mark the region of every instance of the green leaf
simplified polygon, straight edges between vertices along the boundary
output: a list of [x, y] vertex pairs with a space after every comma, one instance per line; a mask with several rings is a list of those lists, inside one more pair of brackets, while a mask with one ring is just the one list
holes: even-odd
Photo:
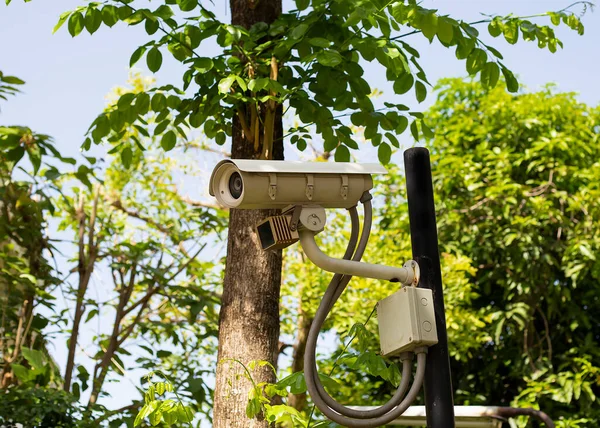
[[117, 103], [118, 110], [124, 111], [125, 110], [129, 109], [135, 97], [135, 94], [131, 93], [126, 93], [122, 95], [121, 95]]
[[174, 14], [172, 9], [167, 5], [164, 5], [164, 4], [160, 6], [152, 13], [156, 16], [164, 20], [171, 18]]
[[228, 94], [230, 91], [231, 87], [236, 80], [237, 76], [232, 74], [225, 78], [221, 79], [221, 80], [218, 85], [219, 92], [224, 94]]
[[46, 359], [43, 353], [40, 351], [23, 347], [21, 350], [24, 357], [34, 369], [39, 370], [43, 369], [46, 362]]
[[148, 35], [152, 35], [156, 33], [160, 27], [160, 23], [156, 20], [152, 20], [148, 19], [145, 22], [145, 30]]
[[495, 62], [488, 62], [484, 67], [481, 73], [481, 83], [484, 88], [494, 88], [499, 80], [500, 70], [499, 65]]
[[448, 19], [444, 17], [440, 17], [438, 20], [437, 31], [437, 36], [440, 41], [444, 44], [449, 45], [452, 43], [454, 36], [454, 27]]
[[334, 158], [336, 162], [349, 162], [350, 160], [350, 153], [348, 147], [342, 144], [340, 144], [335, 150]]
[[417, 81], [415, 85], [415, 89], [417, 101], [420, 103], [425, 100], [425, 99], [427, 95], [427, 90], [425, 86], [421, 81]]
[[494, 19], [489, 23], [488, 28], [488, 30], [489, 34], [493, 37], [498, 37], [501, 33], [502, 35], [502, 22], [498, 19]]
[[102, 23], [102, 13], [98, 9], [94, 8], [88, 8], [85, 18], [85, 27], [90, 34], [95, 33], [99, 28]]
[[410, 128], [410, 130], [413, 137], [417, 142], [419, 139], [419, 132], [416, 119], [411, 123]]
[[378, 158], [380, 162], [384, 165], [386, 165], [390, 162], [392, 153], [391, 148], [387, 143], [383, 142], [378, 147]]
[[348, 27], [356, 25], [363, 19], [367, 18], [369, 16], [368, 15], [364, 8], [361, 7], [357, 7], [349, 16], [348, 18], [343, 25], [344, 27]]
[[431, 42], [437, 31], [438, 19], [436, 14], [432, 12], [429, 12], [424, 15], [421, 20], [420, 25], [421, 31]]
[[401, 134], [405, 131], [408, 126], [409, 120], [408, 122], [408, 118], [404, 116], [400, 116], [398, 119], [398, 124], [395, 130], [395, 131], [397, 134]]
[[57, 32], [63, 25], [67, 20], [71, 14], [71, 11], [68, 11], [61, 14], [57, 23], [54, 27], [52, 32], [53, 34]]
[[259, 78], [257, 79], [252, 79], [248, 84], [248, 89], [249, 89], [254, 92], [257, 92], [264, 89], [268, 87], [270, 80], [269, 78]]
[[482, 49], [476, 48], [469, 55], [467, 59], [466, 66], [467, 70], [470, 75], [474, 75], [483, 68], [487, 61], [487, 54]]
[[123, 166], [127, 169], [129, 169], [131, 165], [133, 154], [131, 147], [127, 146], [121, 152], [121, 160], [123, 164]]
[[196, 58], [193, 63], [194, 65], [194, 69], [199, 72], [201, 73], [205, 73], [209, 71], [213, 68], [214, 64], [212, 60], [213, 59], [203, 57], [201, 58]]
[[148, 53], [146, 59], [148, 67], [152, 72], [156, 72], [161, 68], [162, 62], [162, 55], [160, 51], [157, 47], [153, 47]]
[[246, 408], [246, 416], [250, 419], [252, 419], [259, 415], [261, 411], [261, 407], [259, 398], [258, 397], [254, 397], [250, 399], [249, 398]]
[[170, 130], [162, 137], [161, 142], [161, 146], [165, 151], [169, 151], [173, 149], [175, 147], [177, 138], [175, 132], [171, 130]]
[[425, 139], [430, 140], [434, 137], [434, 134], [432, 130], [425, 124], [423, 120], [422, 119], [420, 123], [421, 125], [421, 130], [423, 135]]
[[196, 8], [198, 4], [198, 0], [177, 0], [177, 3], [182, 11], [187, 12], [191, 11]]
[[81, 391], [80, 386], [78, 383], [74, 382], [72, 386], [72, 392], [75, 398], [78, 399], [80, 398]]
[[112, 5], [108, 5], [103, 7], [102, 12], [102, 17], [104, 24], [110, 27], [114, 26], [119, 20], [118, 12], [118, 8]]
[[149, 421], [152, 426], [156, 426], [161, 422], [162, 416], [162, 412], [158, 409], [153, 412], [153, 413], [149, 415]]
[[329, 47], [332, 43], [330, 41], [324, 38], [318, 37], [313, 38], [309, 39], [309, 44], [313, 45], [314, 46], [325, 48]]
[[72, 37], [79, 35], [83, 29], [85, 24], [84, 15], [80, 12], [74, 12], [70, 17], [68, 21], [68, 30]]
[[[178, 419], [182, 422], [191, 422], [193, 419], [194, 414], [190, 408], [179, 403], [179, 406], [177, 407]], [[260, 401], [258, 404], [260, 408]]]
[[307, 24], [301, 24], [294, 27], [294, 28], [289, 35], [291, 39], [296, 40], [298, 40], [302, 38], [308, 30], [309, 28]]
[[129, 67], [133, 67], [140, 59], [146, 52], [146, 46], [141, 46], [135, 50], [131, 56], [131, 58], [129, 61]]
[[412, 87], [414, 83], [414, 79], [413, 75], [409, 73], [405, 73], [398, 79], [394, 82], [393, 87], [395, 93], [400, 95], [405, 93], [409, 91]]
[[11, 368], [13, 372], [20, 381], [24, 383], [34, 379], [35, 377], [35, 373], [27, 368], [21, 365], [17, 364], [11, 364]]
[[[141, 115], [145, 115], [149, 111], [150, 105], [150, 97], [148, 93], [142, 92], [137, 95], [136, 99], [135, 106], [137, 113]], [[143, 133], [145, 131], [139, 131]], [[144, 129], [142, 128], [137, 128], [140, 129]]]
[[161, 134], [165, 131], [167, 127], [170, 123], [170, 119], [166, 119], [158, 123], [154, 130], [154, 136], [160, 135]]
[[243, 78], [238, 75], [236, 75], [235, 78], [236, 81], [242, 90], [242, 91], [246, 91], [247, 90], [247, 86], [246, 82]]
[[157, 401], [151, 401], [147, 403], [140, 409], [140, 410], [134, 422], [134, 427], [139, 425], [145, 418], [155, 411], [158, 406], [159, 402]]
[[168, 425], [172, 425], [175, 424], [178, 420], [178, 416], [176, 408], [174, 408], [162, 413], [163, 421]]
[[343, 59], [339, 52], [332, 50], [325, 50], [318, 53], [316, 58], [319, 64], [329, 67], [335, 67], [342, 63]]
[[513, 45], [517, 43], [519, 36], [519, 23], [516, 19], [508, 22], [503, 26], [503, 30], [504, 36], [507, 42]]
[[299, 10], [303, 10], [307, 9], [310, 4], [310, 0], [296, 0], [296, 6], [298, 9]]
[[519, 88], [519, 84], [513, 73], [508, 69], [502, 65], [501, 70], [503, 75], [505, 79], [506, 85], [507, 88], [509, 92], [514, 93], [518, 92]]
[[[93, 309], [87, 314], [85, 322], [87, 323], [88, 322], [93, 318], [94, 318], [94, 316], [98, 315], [98, 309]], [[81, 367], [83, 366], [78, 366]]]
[[495, 56], [500, 59], [503, 59], [503, 55], [496, 49], [490, 46], [486, 46], [486, 50], [487, 49]]
[[160, 93], [156, 93], [152, 98], [151, 105], [151, 107], [153, 111], [158, 113], [165, 109], [166, 107], [166, 98], [164, 94]]
[[321, 382], [325, 388], [330, 391], [334, 391], [339, 389], [339, 385], [336, 380], [325, 374], [321, 373], [318, 374], [318, 375]]
[[13, 85], [21, 85], [25, 84], [25, 81], [15, 76], [1, 76], [1, 80], [6, 83]]
[[456, 50], [456, 55], [457, 59], [466, 59], [473, 50], [475, 46], [475, 41], [470, 38], [458, 38], [458, 44]]
[[581, 254], [592, 260], [596, 260], [596, 258], [594, 254], [590, 249], [588, 245], [584, 243], [583, 243], [579, 245], [579, 247]]
[[394, 147], [399, 148], [400, 146], [400, 144], [398, 140], [395, 135], [394, 135], [390, 132], [386, 132], [385, 135], [392, 144]]

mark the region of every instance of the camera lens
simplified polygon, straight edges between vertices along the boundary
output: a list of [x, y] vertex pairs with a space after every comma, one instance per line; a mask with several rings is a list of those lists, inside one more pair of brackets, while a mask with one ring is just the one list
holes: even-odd
[[237, 172], [234, 172], [230, 177], [228, 187], [229, 187], [229, 191], [231, 195], [234, 199], [238, 199], [241, 197], [243, 189], [243, 183], [241, 175]]

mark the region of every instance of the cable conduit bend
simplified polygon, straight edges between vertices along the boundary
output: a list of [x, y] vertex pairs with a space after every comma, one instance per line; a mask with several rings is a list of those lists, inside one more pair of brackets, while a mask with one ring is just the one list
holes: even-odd
[[[426, 354], [426, 348], [420, 349], [417, 354], [417, 370], [414, 382], [405, 399], [402, 400], [410, 382], [412, 353], [405, 353], [402, 357], [403, 366], [401, 383], [393, 397], [385, 404], [377, 409], [362, 411], [346, 407], [334, 400], [325, 390], [318, 377], [316, 361], [316, 347], [319, 333], [329, 312], [344, 290], [350, 279], [350, 275], [335, 274], [330, 283], [316, 312], [307, 340], [305, 359], [305, 377], [308, 391], [317, 407], [331, 420], [345, 426], [360, 428], [374, 427], [386, 424], [400, 416], [410, 405], [419, 393], [424, 378]], [[360, 260], [366, 248], [370, 232], [372, 220], [372, 207], [369, 200], [365, 200], [364, 204], [365, 214], [364, 224], [360, 241], [352, 258], [355, 262]], [[343, 258], [349, 260], [355, 244], [358, 231], [358, 218], [356, 207], [349, 209], [352, 222], [352, 229], [351, 238]], [[309, 250], [319, 250], [314, 241], [314, 234], [309, 236], [315, 248], [311, 247], [308, 239]], [[301, 239], [304, 250], [308, 253]]]

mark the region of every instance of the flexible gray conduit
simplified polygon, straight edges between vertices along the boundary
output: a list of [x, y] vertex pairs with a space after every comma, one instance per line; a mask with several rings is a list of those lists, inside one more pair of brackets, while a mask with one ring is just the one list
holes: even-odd
[[[325, 390], [318, 376], [316, 361], [316, 347], [320, 331], [329, 313], [352, 277], [335, 274], [330, 283], [317, 310], [308, 335], [304, 362], [305, 378], [308, 391], [314, 403], [327, 418], [341, 425], [353, 428], [367, 428], [384, 425], [399, 417], [412, 404], [419, 392], [423, 381], [425, 371], [426, 349], [421, 349], [417, 356], [417, 369], [414, 381], [408, 393], [404, 398], [410, 382], [411, 372], [412, 353], [405, 353], [400, 357], [403, 365], [401, 382], [396, 392], [388, 402], [382, 406], [372, 410], [364, 411], [348, 408], [335, 401]], [[356, 207], [349, 208], [352, 227], [350, 240], [343, 258], [360, 261], [368, 243], [372, 221], [372, 205], [369, 199], [363, 202], [364, 208], [364, 223], [358, 247], [356, 247], [359, 225], [358, 213]]]

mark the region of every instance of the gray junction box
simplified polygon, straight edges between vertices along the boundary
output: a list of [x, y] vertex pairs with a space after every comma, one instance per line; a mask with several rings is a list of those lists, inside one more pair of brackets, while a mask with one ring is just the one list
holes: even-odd
[[379, 302], [377, 306], [381, 352], [382, 356], [395, 356], [407, 351], [411, 351], [420, 346], [430, 346], [438, 343], [432, 292], [430, 289], [405, 286], [395, 293]]

